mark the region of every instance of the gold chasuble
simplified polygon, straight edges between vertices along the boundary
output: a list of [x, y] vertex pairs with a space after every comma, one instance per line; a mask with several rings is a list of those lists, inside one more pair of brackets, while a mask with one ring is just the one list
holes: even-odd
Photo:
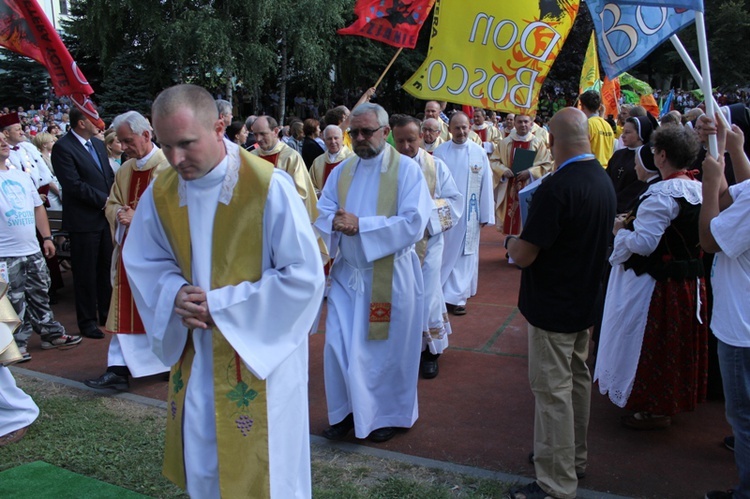
[[[394, 255], [389, 255], [374, 262], [372, 274], [373, 278], [370, 305], [368, 340], [388, 340], [392, 305], [392, 291], [394, 267]], [[400, 154], [391, 146], [387, 143], [383, 160], [386, 165], [386, 171], [381, 170], [376, 215], [390, 217], [397, 215], [398, 183], [398, 178]], [[343, 170], [339, 178], [338, 189], [339, 207], [346, 207], [346, 200], [351, 184], [355, 169], [359, 162], [353, 158], [342, 165]]]
[[[255, 377], [248, 369], [217, 327], [212, 326], [214, 390], [220, 493], [223, 498], [270, 498], [270, 482], [268, 444], [268, 419], [266, 382]], [[211, 273], [211, 289], [258, 281], [262, 274], [263, 217], [273, 166], [240, 149], [240, 164], [237, 181], [229, 204], [218, 203], [213, 226]], [[163, 474], [185, 490], [186, 486], [182, 433], [182, 426], [185, 395], [195, 352], [190, 329], [185, 349], [179, 361], [171, 369], [168, 398], [169, 409]], [[180, 180], [175, 170], [168, 170], [155, 179], [153, 196], [157, 212], [183, 275], [191, 283], [191, 240], [187, 205], [180, 206], [178, 190]]]
[[[116, 232], [118, 211], [126, 205], [135, 210], [142, 195], [152, 180], [165, 170], [170, 168], [165, 156], [162, 151], [157, 149], [141, 170], [135, 168], [136, 159], [132, 158], [124, 163], [117, 173], [104, 210], [114, 238]], [[116, 244], [113, 256], [114, 278], [111, 300], [105, 328], [106, 332], [121, 334], [145, 334], [145, 329], [135, 304], [121, 256], [121, 250], [127, 237], [127, 228], [120, 244]]]

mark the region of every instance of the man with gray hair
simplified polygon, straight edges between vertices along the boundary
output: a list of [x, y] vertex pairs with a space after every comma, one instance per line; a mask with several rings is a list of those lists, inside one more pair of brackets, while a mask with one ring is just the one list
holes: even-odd
[[439, 121], [434, 118], [426, 118], [421, 125], [422, 139], [422, 148], [429, 153], [432, 154], [438, 146], [445, 142], [444, 141], [440, 134], [441, 126]]
[[338, 125], [328, 125], [323, 131], [323, 138], [326, 145], [327, 151], [316, 158], [310, 168], [310, 175], [318, 196], [319, 197], [328, 177], [333, 170], [338, 165], [353, 153], [350, 148], [343, 144], [343, 133]]
[[351, 115], [349, 131], [355, 154], [332, 171], [324, 187], [318, 205], [319, 215], [315, 225], [336, 258], [330, 273], [332, 283], [328, 297], [324, 367], [328, 416], [331, 426], [323, 432], [324, 438], [342, 440], [353, 428], [357, 438], [368, 438], [375, 442], [388, 441], [400, 429], [410, 428], [417, 419], [417, 383], [423, 321], [423, 281], [415, 244], [422, 239], [434, 205], [419, 165], [401, 154], [385, 142], [389, 132], [387, 112], [378, 104], [364, 103], [355, 108]]
[[163, 153], [152, 141], [152, 129], [148, 120], [136, 111], [129, 111], [114, 118], [112, 126], [129, 159], [118, 170], [107, 201], [105, 212], [113, 236], [114, 248], [112, 257], [114, 271], [112, 296], [105, 331], [112, 334], [109, 347], [106, 372], [98, 378], [83, 381], [87, 386], [99, 389], [127, 390], [130, 376], [141, 377], [164, 373], [169, 370], [151, 350], [142, 321], [135, 304], [121, 257], [121, 253], [138, 201], [154, 178], [170, 166]]
[[219, 117], [224, 123], [226, 129], [232, 122], [233, 115], [232, 110], [232, 106], [230, 102], [222, 99], [216, 99], [216, 104], [219, 115]]

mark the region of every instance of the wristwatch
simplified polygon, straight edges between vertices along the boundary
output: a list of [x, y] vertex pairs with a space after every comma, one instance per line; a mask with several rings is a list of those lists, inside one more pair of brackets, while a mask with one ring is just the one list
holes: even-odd
[[47, 236], [42, 238], [44, 242], [45, 241], [54, 241], [53, 237], [51, 236]]
[[510, 235], [505, 238], [503, 245], [504, 249], [508, 250], [508, 244], [510, 240], [515, 239], [520, 239], [516, 236]]

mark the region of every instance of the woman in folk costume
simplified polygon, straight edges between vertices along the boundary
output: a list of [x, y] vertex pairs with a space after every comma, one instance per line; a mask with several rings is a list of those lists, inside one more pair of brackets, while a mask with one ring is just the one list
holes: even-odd
[[702, 199], [701, 184], [693, 179], [693, 172], [686, 169], [693, 161], [698, 149], [697, 139], [691, 130], [680, 127], [662, 127], [652, 135], [655, 165], [664, 180], [653, 183], [641, 197], [631, 217], [617, 216], [614, 227], [614, 250], [610, 260], [613, 267], [609, 280], [594, 380], [599, 382], [600, 392], [608, 395], [612, 402], [635, 413], [622, 416], [624, 426], [636, 429], [664, 428], [671, 424], [670, 416], [694, 409], [697, 403], [705, 400], [707, 372], [707, 330], [704, 282], [698, 231], [698, 220]]

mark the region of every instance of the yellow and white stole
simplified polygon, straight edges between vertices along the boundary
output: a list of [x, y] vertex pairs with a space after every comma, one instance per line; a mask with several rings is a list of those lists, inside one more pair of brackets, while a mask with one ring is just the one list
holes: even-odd
[[[368, 340], [387, 340], [390, 326], [392, 303], [392, 285], [394, 269], [394, 255], [389, 255], [375, 261], [373, 265], [373, 273], [372, 294], [370, 300], [370, 310]], [[382, 162], [386, 165], [385, 171], [381, 170], [377, 204], [377, 215], [388, 217], [397, 215], [398, 185], [398, 178], [400, 155], [391, 145], [387, 144]], [[345, 209], [347, 196], [349, 191], [356, 166], [359, 162], [356, 158], [352, 158], [340, 167], [344, 168], [339, 176], [338, 189], [339, 206]]]
[[[436, 166], [433, 156], [425, 151], [420, 150], [417, 154], [421, 156], [419, 163], [430, 193], [431, 198], [434, 200], [437, 180]], [[415, 248], [421, 264], [426, 256], [427, 244], [429, 238], [429, 234], [425, 233], [425, 236], [417, 243]]]
[[[268, 419], [266, 382], [255, 377], [247, 368], [217, 327], [212, 326], [214, 391], [219, 477], [221, 497], [270, 497], [270, 482], [268, 444]], [[228, 204], [218, 203], [213, 227], [211, 289], [258, 281], [262, 274], [263, 217], [273, 166], [241, 149], [237, 181]], [[195, 353], [192, 337], [193, 331], [189, 329], [187, 342], [180, 360], [171, 369], [168, 398], [169, 408], [163, 474], [185, 490], [186, 486], [182, 433], [182, 426], [185, 395]], [[183, 275], [188, 282], [192, 282], [192, 261], [190, 231], [187, 205], [180, 206], [178, 190], [180, 180], [176, 172], [170, 169], [161, 174], [154, 182], [153, 196], [158, 214]]]

